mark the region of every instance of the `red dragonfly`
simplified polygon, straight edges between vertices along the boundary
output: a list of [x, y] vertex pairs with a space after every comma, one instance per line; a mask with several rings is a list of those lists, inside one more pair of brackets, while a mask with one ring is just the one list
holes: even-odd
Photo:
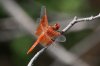
[[[48, 25], [48, 21], [46, 13], [46, 8], [43, 6], [41, 9], [41, 14], [40, 19], [41, 17], [40, 22], [40, 23], [35, 33], [37, 35], [38, 39], [36, 41], [28, 51], [27, 53], [28, 55], [31, 51], [32, 53], [32, 51], [39, 43], [44, 45], [45, 46], [49, 46], [50, 45], [55, 41], [64, 42], [66, 38], [62, 35], [61, 34], [61, 33], [57, 31], [60, 27], [60, 24], [57, 23], [53, 25]], [[58, 39], [58, 37], [59, 37], [59, 38]], [[55, 38], [56, 38], [56, 39], [55, 40]]]

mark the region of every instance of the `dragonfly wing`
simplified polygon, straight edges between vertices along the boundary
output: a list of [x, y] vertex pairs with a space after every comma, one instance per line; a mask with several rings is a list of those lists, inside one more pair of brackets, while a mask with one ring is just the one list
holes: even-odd
[[39, 43], [42, 39], [44, 35], [45, 34], [41, 34], [37, 40], [28, 51], [27, 53], [28, 55], [31, 51], [32, 53], [32, 51]]
[[37, 17], [36, 23], [40, 23], [40, 20], [42, 19], [38, 18]]
[[41, 11], [41, 15], [40, 16], [42, 25], [45, 27], [48, 27], [48, 21], [46, 11], [46, 7], [44, 6], [42, 6]]
[[39, 25], [35, 33], [37, 36], [40, 36], [43, 31], [41, 25]]
[[56, 43], [57, 42], [65, 42], [66, 41], [66, 37], [63, 35], [61, 35], [55, 38]]
[[51, 43], [52, 45], [52, 41], [53, 42], [49, 36], [45, 33], [43, 38], [41, 42], [43, 44], [46, 46], [50, 45]]
[[[36, 31], [36, 35], [38, 36], [43, 32], [42, 28], [46, 30], [48, 26], [48, 21], [46, 13], [46, 9], [44, 5], [41, 9], [40, 22], [40, 23]], [[42, 24], [43, 27], [41, 27]]]

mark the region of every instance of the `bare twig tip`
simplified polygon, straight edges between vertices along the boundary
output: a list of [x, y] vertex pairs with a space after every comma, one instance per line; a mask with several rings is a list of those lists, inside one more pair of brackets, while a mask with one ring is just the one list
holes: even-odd
[[100, 16], [100, 13], [97, 15]]
[[74, 20], [77, 20], [77, 16], [76, 17], [75, 15]]
[[77, 19], [77, 16], [75, 16], [73, 20], [62, 30], [63, 32], [67, 31], [75, 24], [79, 22], [85, 21], [89, 21], [97, 18], [100, 18], [100, 12], [98, 15], [85, 18], [83, 18]]

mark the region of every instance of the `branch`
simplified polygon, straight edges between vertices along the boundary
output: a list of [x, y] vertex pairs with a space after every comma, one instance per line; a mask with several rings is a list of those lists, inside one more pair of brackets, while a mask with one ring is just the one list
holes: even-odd
[[81, 18], [79, 19], [75, 16], [73, 20], [62, 30], [63, 33], [67, 31], [75, 24], [79, 22], [85, 21], [89, 21], [93, 20], [97, 18], [100, 18], [100, 12], [97, 16], [93, 16], [85, 18]]
[[48, 48], [46, 47], [43, 48], [35, 54], [35, 55], [30, 61], [27, 66], [32, 66], [34, 61], [41, 55], [39, 54], [41, 54]]

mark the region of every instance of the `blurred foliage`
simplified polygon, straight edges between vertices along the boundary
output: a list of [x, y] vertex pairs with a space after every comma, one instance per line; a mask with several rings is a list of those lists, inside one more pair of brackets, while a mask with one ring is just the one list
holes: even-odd
[[[19, 0], [17, 1], [21, 4], [19, 5], [22, 5], [23, 8], [25, 8], [25, 9], [28, 13], [27, 9], [28, 11], [29, 7], [28, 9], [26, 8], [24, 6], [23, 3], [27, 6], [27, 5], [30, 6], [31, 9], [29, 10], [34, 9], [34, 10], [37, 9], [39, 10], [41, 7], [42, 6], [44, 5], [45, 6], [49, 9], [52, 10], [59, 12], [63, 12], [71, 14], [79, 14], [87, 16], [85, 15], [91, 15], [91, 13], [94, 14], [98, 11], [96, 11], [92, 10], [92, 9], [91, 5], [90, 5], [88, 0], [28, 0], [30, 1], [26, 0]], [[37, 12], [37, 11], [38, 10], [34, 11]], [[32, 6], [33, 4], [33, 8]]]
[[[50, 10], [53, 10], [59, 12], [64, 12], [70, 14], [80, 14], [84, 16], [85, 15], [86, 16], [87, 15], [91, 15], [92, 13], [92, 15], [96, 13], [96, 15], [99, 10], [100, 12], [100, 9], [95, 9], [93, 10], [91, 6], [91, 5], [88, 0], [17, 0], [17, 3], [21, 5], [22, 8], [23, 6], [23, 8], [29, 15], [35, 19], [37, 18], [38, 15], [39, 17], [41, 5], [42, 7], [43, 5], [47, 7], [49, 11]], [[5, 14], [6, 12], [5, 13], [1, 7], [0, 8], [0, 17], [3, 17], [7, 15]]]
[[71, 32], [65, 35], [67, 40], [65, 40], [67, 41], [62, 44], [62, 45], [68, 49], [69, 49], [76, 44], [82, 40], [94, 31], [90, 29], [86, 29], [84, 30], [73, 32]]
[[14, 52], [19, 53], [22, 55], [23, 58], [23, 55], [27, 55], [24, 53], [26, 53], [29, 47], [33, 42], [33, 37], [27, 36], [23, 36], [18, 38], [17, 38], [13, 40], [12, 45], [12, 46], [14, 50]]
[[40, 4], [39, 4], [34, 1], [30, 0], [31, 1], [25, 0], [19, 0], [17, 1], [18, 3], [27, 13], [29, 15], [35, 20], [36, 19], [40, 16], [40, 6], [41, 8]]
[[47, 7], [55, 10], [58, 11], [71, 12], [76, 12], [78, 10], [81, 5], [81, 3], [85, 0], [59, 0], [61, 1], [55, 0], [34, 0], [41, 3], [42, 3], [42, 4], [47, 6]]
[[8, 16], [2, 7], [1, 5], [0, 8], [0, 18], [4, 18], [8, 17]]
[[[30, 59], [30, 55], [28, 55], [26, 54], [30, 46], [32, 45], [33, 41], [33, 37], [27, 36], [23, 36], [18, 38], [17, 38], [13, 40], [11, 46], [13, 50], [13, 59], [16, 66], [23, 66], [27, 65], [27, 64]], [[15, 61], [15, 59], [16, 59], [16, 60]]]

